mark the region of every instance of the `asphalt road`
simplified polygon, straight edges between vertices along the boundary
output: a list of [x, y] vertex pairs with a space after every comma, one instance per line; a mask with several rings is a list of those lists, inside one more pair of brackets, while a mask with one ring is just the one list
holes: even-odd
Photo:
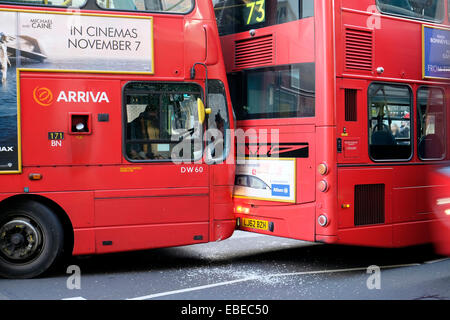
[[[413, 300], [417, 299], [450, 300], [450, 260], [436, 255], [430, 246], [424, 246], [401, 249], [383, 249], [325, 245], [242, 232], [238, 231], [233, 237], [221, 242], [181, 247], [74, 258], [59, 269], [38, 279], [24, 280], [12, 280], [0, 279], [0, 300], [59, 300], [63, 299], [114, 300], [134, 299], [139, 300], [294, 300], [325, 299], [330, 300], [349, 299], [354, 300], [364, 299]], [[69, 270], [80, 270], [80, 278], [75, 271], [66, 272], [68, 265], [77, 266]]]

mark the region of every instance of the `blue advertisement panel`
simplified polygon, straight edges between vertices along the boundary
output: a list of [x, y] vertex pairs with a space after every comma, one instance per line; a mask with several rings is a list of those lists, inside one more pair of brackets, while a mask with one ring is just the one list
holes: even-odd
[[428, 26], [423, 26], [423, 78], [438, 79], [450, 79], [450, 30]]

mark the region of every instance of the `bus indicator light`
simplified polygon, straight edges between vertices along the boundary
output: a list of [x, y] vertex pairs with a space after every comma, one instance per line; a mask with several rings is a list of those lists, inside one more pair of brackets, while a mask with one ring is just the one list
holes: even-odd
[[37, 181], [35, 180], [40, 180], [42, 179], [42, 175], [37, 173], [32, 173], [29, 175], [29, 179], [32, 180]]
[[235, 209], [236, 213], [240, 213], [249, 214], [250, 210], [248, 207], [237, 206]]
[[328, 167], [325, 163], [321, 163], [318, 167], [318, 170], [319, 174], [324, 175], [326, 175], [328, 172]]

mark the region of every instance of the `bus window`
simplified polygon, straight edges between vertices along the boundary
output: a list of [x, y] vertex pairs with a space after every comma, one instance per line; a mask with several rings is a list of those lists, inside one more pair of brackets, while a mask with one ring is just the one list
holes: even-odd
[[137, 11], [167, 12], [168, 13], [187, 13], [192, 10], [193, 6], [193, 0], [97, 0], [97, 4], [102, 8], [107, 9], [126, 10]]
[[299, 117], [313, 117], [315, 114], [315, 63], [305, 63], [276, 67], [271, 67], [247, 70], [231, 74], [229, 82], [233, 105], [237, 116], [238, 120], [261, 119]]
[[225, 160], [228, 154], [230, 143], [230, 138], [229, 134], [230, 124], [228, 116], [227, 107], [225, 88], [223, 82], [216, 80], [208, 80], [208, 107], [211, 108], [211, 113], [208, 117], [208, 124], [207, 126], [208, 130], [206, 139], [208, 142], [208, 150], [207, 154], [208, 160], [216, 162]]
[[29, 5], [55, 6], [64, 7], [72, 7], [79, 8], [84, 6], [87, 1], [88, 0], [5, 0], [0, 0], [0, 4], [5, 3], [5, 4], [9, 3], [13, 3]]
[[445, 146], [444, 142], [446, 141], [445, 134], [445, 115], [444, 92], [441, 88], [423, 87], [417, 91], [418, 127], [418, 155], [421, 160], [432, 159], [443, 159], [445, 155]]
[[409, 160], [412, 156], [412, 136], [411, 132], [412, 114], [412, 96], [410, 88], [404, 85], [399, 85], [375, 83], [370, 85], [368, 92], [369, 96], [369, 151], [370, 157], [374, 160]]
[[377, 4], [381, 12], [389, 14], [392, 14], [410, 17], [412, 18], [436, 21], [442, 21], [444, 17], [444, 0], [377, 0]]
[[254, 0], [250, 1], [246, 0], [213, 0], [219, 32], [222, 35], [246, 31], [251, 29], [260, 28], [283, 23], [314, 16], [314, 0]]
[[[197, 160], [201, 157], [202, 147], [199, 123], [197, 113], [197, 99], [201, 97], [200, 87], [193, 84], [165, 84], [131, 83], [126, 86], [124, 95], [125, 103], [126, 134], [125, 138], [126, 152], [127, 159], [134, 162], [147, 161], [182, 160]], [[187, 142], [187, 148], [179, 148], [184, 147]], [[177, 151], [185, 152], [181, 154]]]

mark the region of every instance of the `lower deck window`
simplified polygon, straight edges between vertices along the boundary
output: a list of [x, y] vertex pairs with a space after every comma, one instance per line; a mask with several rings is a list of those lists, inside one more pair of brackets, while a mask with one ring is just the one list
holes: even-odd
[[444, 92], [441, 88], [431, 87], [421, 87], [417, 93], [417, 105], [418, 119], [417, 123], [418, 127], [418, 155], [421, 160], [432, 160], [443, 159], [445, 156], [445, 150], [446, 134], [445, 130], [446, 122], [444, 96]]
[[412, 156], [412, 102], [412, 94], [409, 86], [377, 83], [372, 83], [369, 88], [369, 153], [372, 159], [376, 161], [391, 160], [409, 160]]

